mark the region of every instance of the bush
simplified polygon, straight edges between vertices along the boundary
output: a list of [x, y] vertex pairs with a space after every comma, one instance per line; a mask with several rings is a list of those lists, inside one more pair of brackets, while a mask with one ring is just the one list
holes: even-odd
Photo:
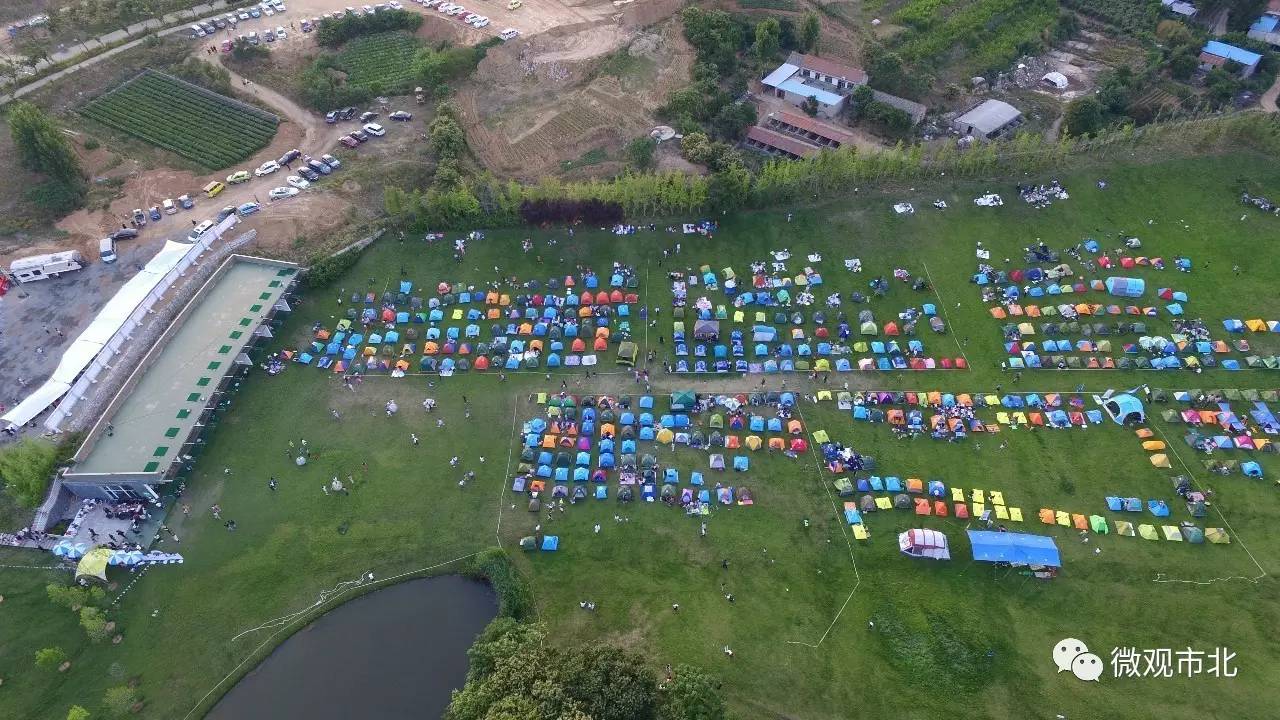
[[626, 154], [632, 166], [639, 170], [646, 170], [653, 167], [656, 144], [652, 138], [646, 136], [633, 139], [626, 147]]
[[363, 248], [353, 248], [333, 256], [324, 258], [311, 264], [304, 278], [304, 283], [307, 288], [315, 288], [328, 286], [353, 267], [362, 255]]
[[48, 647], [38, 650], [35, 654], [35, 663], [39, 668], [46, 669], [54, 669], [59, 667], [67, 658], [66, 653], [59, 647]]
[[532, 593], [525, 580], [516, 570], [504, 551], [497, 548], [491, 548], [474, 556], [463, 571], [463, 575], [475, 579], [485, 580], [493, 587], [500, 599], [500, 615], [522, 621], [528, 618], [533, 612], [533, 598]]
[[74, 705], [69, 709], [66, 720], [90, 720], [90, 714], [88, 710], [78, 705]]
[[94, 607], [83, 607], [80, 612], [80, 624], [91, 641], [96, 643], [107, 639], [109, 632], [106, 627], [107, 621], [102, 611]]
[[56, 447], [46, 442], [30, 439], [25, 439], [0, 451], [0, 478], [4, 479], [6, 490], [21, 504], [27, 507], [35, 507], [44, 499], [55, 465]]
[[59, 606], [69, 609], [82, 607], [89, 604], [89, 593], [86, 589], [76, 585], [63, 585], [51, 583], [46, 586], [46, 591], [50, 601]]
[[76, 210], [83, 206], [87, 191], [85, 183], [78, 181], [65, 181], [52, 178], [27, 188], [26, 198], [34, 205], [47, 215], [53, 217], [60, 217]]
[[108, 689], [104, 695], [102, 706], [108, 717], [115, 718], [124, 717], [132, 712], [132, 708], [138, 700], [136, 690], [126, 685], [122, 685]]
[[100, 145], [99, 141], [93, 137], [86, 137], [83, 143], [84, 149], [90, 151], [98, 149]]

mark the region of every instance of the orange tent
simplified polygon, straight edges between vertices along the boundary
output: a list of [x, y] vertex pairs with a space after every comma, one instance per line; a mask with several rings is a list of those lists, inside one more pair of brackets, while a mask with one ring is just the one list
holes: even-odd
[[738, 436], [734, 435], [730, 435], [725, 437], [725, 447], [728, 449], [738, 449], [740, 446], [740, 440]]
[[600, 433], [602, 437], [607, 436], [614, 436], [616, 433], [615, 426], [611, 423], [603, 423], [600, 429]]
[[596, 351], [605, 351], [608, 347], [608, 343], [606, 339], [602, 337], [597, 337], [593, 344], [593, 349]]
[[500, 311], [496, 308], [491, 308], [487, 310], [486, 315], [487, 318], [493, 320], [499, 319], [501, 316]]
[[916, 498], [914, 502], [914, 512], [918, 515], [928, 515], [932, 514], [932, 508], [930, 502], [927, 498]]
[[778, 437], [769, 438], [768, 444], [769, 450], [785, 450], [785, 443], [783, 439]]
[[596, 329], [595, 333], [595, 337], [607, 339], [610, 335], [610, 331], [608, 327], [601, 327]]
[[906, 482], [906, 488], [909, 493], [914, 493], [918, 494], [924, 492], [924, 488], [922, 480], [918, 478], [908, 478]]
[[1038, 516], [1042, 523], [1052, 525], [1056, 523], [1055, 514], [1053, 510], [1047, 508], [1043, 508], [1039, 510]]
[[499, 300], [499, 294], [495, 291], [491, 291], [486, 294], [485, 299], [486, 304], [494, 305], [498, 304]]
[[1072, 520], [1074, 527], [1078, 530], [1088, 530], [1089, 526], [1086, 517], [1082, 514], [1072, 514]]
[[586, 348], [586, 344], [582, 338], [575, 338], [571, 344], [571, 351], [576, 353], [585, 352]]

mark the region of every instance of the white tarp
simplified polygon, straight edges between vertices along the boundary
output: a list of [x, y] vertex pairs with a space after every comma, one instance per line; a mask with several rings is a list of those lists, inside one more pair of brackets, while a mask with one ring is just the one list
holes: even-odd
[[[153, 302], [176, 278], [175, 269], [189, 266], [200, 253], [238, 221], [233, 214], [207, 233], [196, 243], [168, 241], [144, 268], [122, 286], [63, 354], [50, 379], [0, 418], [6, 427], [23, 425], [57, 402], [117, 336], [148, 298]], [[117, 349], [122, 342], [117, 342], [113, 349]]]

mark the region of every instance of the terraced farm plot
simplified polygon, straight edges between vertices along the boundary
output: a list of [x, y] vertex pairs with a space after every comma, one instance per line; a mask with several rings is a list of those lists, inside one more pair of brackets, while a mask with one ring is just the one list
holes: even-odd
[[414, 56], [421, 47], [418, 41], [408, 34], [396, 32], [368, 36], [354, 40], [346, 45], [339, 57], [339, 66], [348, 73], [347, 84], [373, 89], [380, 93], [394, 94], [407, 92], [412, 85], [412, 67]]
[[267, 145], [276, 133], [278, 118], [264, 111], [158, 72], [147, 71], [95, 100], [79, 111], [86, 117], [184, 157], [212, 170], [222, 169], [245, 159]]

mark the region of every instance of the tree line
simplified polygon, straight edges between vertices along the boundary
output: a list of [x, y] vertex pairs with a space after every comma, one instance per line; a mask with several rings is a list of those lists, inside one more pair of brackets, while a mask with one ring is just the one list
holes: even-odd
[[19, 102], [10, 107], [7, 120], [19, 163], [22, 167], [40, 175], [43, 179], [26, 189], [26, 199], [51, 216], [63, 215], [83, 206], [88, 187], [78, 156], [63, 129], [51, 116], [36, 106], [26, 102]]
[[1280, 152], [1280, 120], [1262, 113], [1240, 113], [1224, 116], [1214, 115], [1136, 127], [1132, 123], [1087, 137], [1067, 136], [1050, 143], [1037, 134], [1023, 132], [1005, 141], [982, 143], [963, 149], [948, 141], [933, 147], [900, 143], [890, 149], [869, 151], [847, 146], [802, 160], [769, 160], [754, 171], [732, 160], [707, 177], [673, 172], [628, 173], [611, 180], [597, 179], [567, 182], [550, 176], [530, 185], [486, 175], [460, 179], [447, 190], [387, 188], [386, 210], [393, 220], [418, 229], [452, 229], [520, 224], [526, 201], [597, 201], [618, 205], [628, 217], [654, 217], [725, 211], [745, 206], [762, 208], [840, 194], [861, 184], [900, 181], [936, 176], [989, 177], [1061, 168], [1071, 162], [1114, 147], [1178, 147], [1197, 152], [1246, 146], [1270, 153]]

